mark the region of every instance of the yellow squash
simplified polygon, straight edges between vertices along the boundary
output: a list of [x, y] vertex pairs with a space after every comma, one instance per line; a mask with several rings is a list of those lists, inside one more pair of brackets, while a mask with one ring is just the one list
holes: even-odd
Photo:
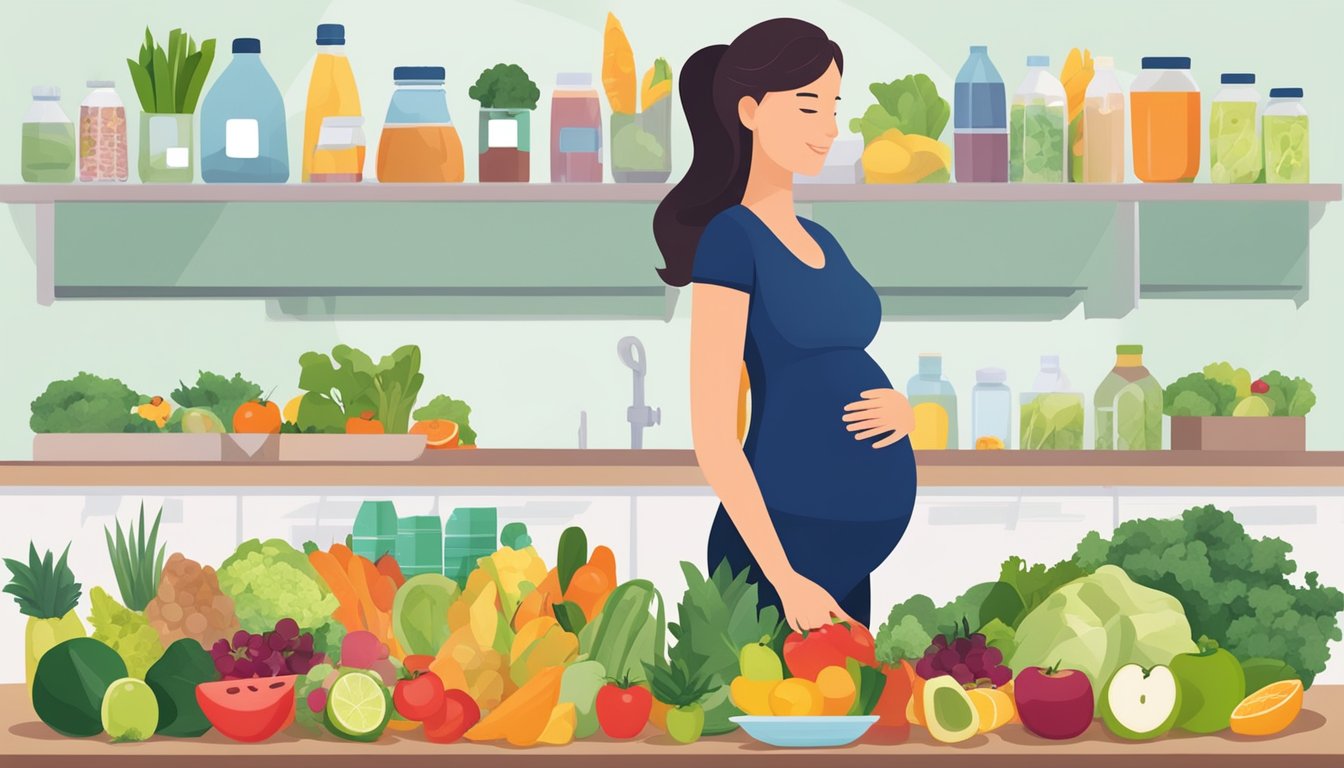
[[613, 113], [634, 114], [637, 110], [636, 95], [636, 78], [634, 56], [628, 39], [619, 21], [613, 14], [609, 13], [605, 25], [602, 77], [610, 108]]

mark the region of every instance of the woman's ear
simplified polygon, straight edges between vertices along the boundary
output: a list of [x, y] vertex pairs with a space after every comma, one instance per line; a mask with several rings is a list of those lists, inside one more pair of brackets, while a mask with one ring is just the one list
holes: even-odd
[[754, 131], [755, 115], [760, 104], [750, 96], [743, 96], [738, 103], [738, 113], [740, 122], [750, 131]]

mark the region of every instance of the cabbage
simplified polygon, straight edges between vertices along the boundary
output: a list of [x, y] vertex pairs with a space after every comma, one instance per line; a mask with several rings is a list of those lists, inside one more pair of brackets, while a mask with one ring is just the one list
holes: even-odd
[[270, 632], [281, 618], [291, 618], [297, 622], [302, 632], [313, 632], [327, 624], [339, 603], [309, 563], [305, 555], [280, 539], [269, 539], [264, 542], [253, 539], [243, 543], [219, 568], [218, 577], [221, 590], [234, 600], [236, 614], [243, 629], [255, 634]]
[[1048, 667], [1055, 665], [1084, 672], [1092, 683], [1094, 700], [1115, 671], [1130, 662], [1146, 667], [1168, 664], [1177, 654], [1197, 652], [1181, 602], [1166, 593], [1134, 583], [1118, 565], [1103, 565], [1090, 575], [1075, 580], [1058, 589], [1023, 619], [1014, 636], [1018, 646], [1007, 666], [1017, 672], [1029, 666]]

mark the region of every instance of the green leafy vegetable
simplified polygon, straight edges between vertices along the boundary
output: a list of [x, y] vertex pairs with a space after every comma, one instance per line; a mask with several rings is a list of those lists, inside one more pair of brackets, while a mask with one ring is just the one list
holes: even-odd
[[459, 444], [464, 445], [475, 445], [478, 435], [471, 427], [468, 419], [472, 409], [464, 401], [456, 400], [446, 395], [439, 395], [434, 398], [426, 405], [416, 410], [413, 415], [417, 421], [442, 420], [452, 421], [459, 426]]
[[877, 661], [893, 665], [903, 659], [919, 659], [931, 643], [933, 636], [941, 633], [950, 636], [964, 623], [974, 630], [983, 625], [982, 610], [988, 601], [995, 614], [988, 618], [998, 618], [998, 609], [993, 607], [996, 602], [1001, 605], [1002, 589], [997, 582], [985, 582], [973, 586], [960, 596], [938, 608], [928, 596], [918, 594], [892, 607], [887, 621], [880, 626], [875, 641]]
[[851, 716], [866, 716], [872, 714], [885, 687], [886, 681], [886, 674], [877, 668], [861, 664], [858, 660], [850, 658], [846, 660], [846, 669], [854, 681], [856, 693], [855, 699], [850, 710], [847, 714]]
[[979, 631], [985, 636], [987, 645], [998, 648], [1005, 659], [1011, 657], [1016, 649], [1016, 633], [1012, 626], [999, 619], [995, 618], [983, 626]]
[[193, 408], [206, 408], [213, 412], [227, 428], [231, 427], [235, 413], [243, 403], [263, 397], [260, 386], [236, 373], [230, 378], [209, 371], [200, 371], [195, 385], [190, 387], [179, 381], [179, 388], [171, 393], [171, 399], [180, 406], [169, 418], [166, 428], [171, 431], [180, 431], [182, 409]]
[[1043, 564], [1029, 566], [1021, 557], [1011, 556], [1001, 566], [1000, 582], [1011, 586], [1020, 600], [1021, 610], [1015, 617], [1003, 619], [1010, 628], [1017, 628], [1025, 617], [1060, 587], [1088, 574], [1071, 560], [1062, 561], [1048, 567]]
[[1165, 414], [1169, 416], [1191, 416], [1198, 417], [1221, 416], [1230, 416], [1238, 400], [1235, 386], [1208, 377], [1203, 373], [1193, 373], [1179, 379], [1165, 388], [1163, 395]]
[[91, 638], [104, 643], [116, 651], [126, 665], [130, 677], [143, 679], [147, 671], [165, 652], [157, 631], [149, 624], [145, 615], [125, 608], [98, 586], [90, 590], [91, 613], [88, 619], [94, 628]]
[[1235, 369], [1230, 363], [1222, 362], [1207, 365], [1203, 370], [1204, 377], [1233, 387], [1235, 391], [1235, 397], [1238, 401], [1250, 395], [1252, 379], [1250, 373], [1245, 369]]
[[301, 632], [315, 631], [327, 624], [333, 611], [340, 607], [338, 602], [312, 567], [304, 554], [280, 539], [259, 540], [253, 539], [243, 543], [217, 570], [221, 590], [234, 600], [236, 614], [243, 629], [256, 634], [270, 632], [281, 618], [292, 618], [298, 623]]
[[[602, 610], [580, 633], [580, 650], [590, 659], [600, 663], [611, 678], [643, 681], [645, 665], [663, 657], [664, 638], [667, 630], [665, 611], [661, 595], [650, 581], [637, 579], [621, 584], [609, 596]], [[656, 619], [649, 611], [656, 601], [658, 607]]]
[[220, 677], [210, 656], [195, 639], [185, 638], [170, 644], [161, 657], [146, 671], [145, 680], [158, 701], [159, 715], [156, 733], [164, 736], [183, 737], [199, 737], [212, 728], [197, 702], [195, 691], [197, 684], [216, 681]]
[[137, 422], [148, 422], [131, 412], [133, 408], [142, 402], [142, 397], [117, 379], [105, 378], [82, 372], [72, 379], [54, 381], [31, 404], [30, 426], [34, 433], [118, 433], [134, 431], [138, 428]]
[[951, 115], [951, 105], [939, 96], [936, 86], [926, 74], [915, 74], [886, 83], [872, 83], [869, 88], [879, 103], [868, 108], [862, 118], [851, 119], [850, 128], [853, 133], [862, 133], [865, 145], [893, 127], [905, 134], [914, 134], [936, 139], [940, 137]]
[[137, 59], [127, 59], [130, 75], [144, 112], [154, 114], [193, 114], [213, 61], [216, 43], [212, 38], [202, 42], [199, 51], [194, 39], [177, 29], [170, 31], [168, 50], [156, 44], [148, 27]]
[[402, 346], [376, 363], [366, 353], [345, 345], [337, 345], [329, 356], [316, 352], [304, 353], [300, 359], [301, 370], [299, 388], [306, 393], [300, 406], [298, 427], [303, 430], [314, 429], [323, 432], [344, 432], [345, 421], [368, 411], [381, 421], [387, 434], [405, 434], [408, 430], [411, 413], [423, 382], [420, 347], [413, 345]]
[[1022, 404], [1020, 419], [1020, 445], [1023, 450], [1082, 450], [1083, 438], [1085, 419], [1083, 400], [1080, 395], [1064, 393], [1041, 394]]
[[[1305, 573], [1304, 587], [1291, 583], [1287, 577], [1296, 571], [1296, 564], [1288, 558], [1292, 546], [1277, 538], [1252, 538], [1229, 512], [1206, 506], [1189, 509], [1178, 519], [1145, 519], [1121, 523], [1109, 541], [1092, 531], [1079, 544], [1073, 561], [1088, 571], [1107, 563], [1121, 566], [1135, 582], [1172, 595], [1183, 604], [1194, 636], [1208, 635], [1239, 658], [1268, 657], [1281, 660], [1299, 672], [1305, 687], [1325, 668], [1329, 642], [1342, 639], [1337, 616], [1344, 608], [1344, 592], [1320, 584], [1316, 572]], [[1025, 627], [1018, 630], [1019, 642], [1025, 634]]]
[[474, 85], [470, 87], [468, 94], [471, 98], [479, 102], [483, 108], [516, 109], [532, 110], [536, 108], [540, 93], [538, 87], [521, 67], [515, 64], [506, 64], [502, 63], [483, 71]]
[[742, 646], [769, 637], [771, 645], [778, 646], [783, 640], [783, 624], [775, 607], [769, 606], [758, 611], [758, 586], [748, 580], [747, 568], [735, 575], [726, 560], [718, 564], [707, 580], [690, 562], [682, 562], [681, 567], [688, 586], [677, 608], [677, 621], [668, 627], [675, 641], [668, 654], [673, 663], [685, 663], [688, 668], [710, 676], [716, 689], [703, 704], [706, 716], [704, 734], [709, 735], [728, 733], [737, 727], [727, 718], [742, 714], [730, 701], [726, 691], [733, 678], [740, 674], [739, 653]]
[[1270, 387], [1265, 396], [1273, 400], [1275, 407], [1273, 416], [1305, 416], [1314, 407], [1316, 400], [1311, 384], [1301, 378], [1290, 378], [1277, 371], [1273, 371], [1260, 378]]
[[128, 526], [128, 534], [124, 534], [120, 522], [116, 521], [116, 533], [115, 542], [110, 529], [104, 529], [107, 547], [120, 593], [128, 608], [134, 611], [143, 611], [145, 607], [157, 594], [167, 545], [159, 546], [156, 554], [155, 550], [162, 513], [161, 508], [154, 521], [152, 529], [147, 536], [143, 501], [141, 503], [138, 529], [134, 523]]

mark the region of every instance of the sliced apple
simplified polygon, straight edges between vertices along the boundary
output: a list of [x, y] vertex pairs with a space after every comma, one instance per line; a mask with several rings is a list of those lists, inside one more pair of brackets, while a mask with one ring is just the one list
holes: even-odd
[[1163, 735], [1173, 727], [1180, 711], [1181, 695], [1179, 683], [1168, 667], [1159, 665], [1146, 669], [1136, 664], [1128, 664], [1117, 670], [1104, 689], [1100, 701], [1102, 719], [1111, 732], [1120, 737], [1131, 740], [1147, 740]]

